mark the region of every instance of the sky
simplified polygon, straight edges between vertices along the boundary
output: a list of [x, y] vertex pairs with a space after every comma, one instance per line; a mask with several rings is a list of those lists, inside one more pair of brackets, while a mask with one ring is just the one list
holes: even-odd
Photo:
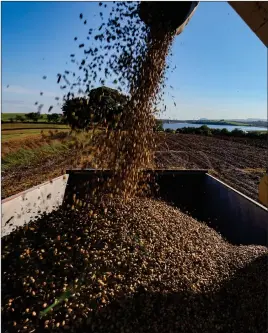
[[[167, 88], [165, 92], [165, 103], [168, 110], [160, 117], [174, 119], [197, 119], [201, 118], [218, 119], [235, 119], [258, 118], [267, 119], [267, 49], [230, 6], [225, 2], [201, 2], [189, 23], [181, 35], [176, 37], [172, 47], [171, 67], [177, 67], [173, 72], [168, 74]], [[42, 113], [46, 113], [50, 105], [54, 105], [54, 112], [60, 112], [60, 106], [56, 105], [55, 97], [62, 97], [63, 93], [58, 86], [56, 75], [69, 68], [70, 54], [77, 50], [74, 39], [75, 36], [84, 41], [89, 28], [98, 28], [101, 23], [98, 13], [99, 7], [97, 2], [1, 2], [2, 26], [2, 112], [30, 112], [37, 111], [35, 101], [44, 104]], [[84, 13], [88, 25], [83, 25], [79, 19], [79, 13]], [[46, 80], [42, 79], [45, 74]]]

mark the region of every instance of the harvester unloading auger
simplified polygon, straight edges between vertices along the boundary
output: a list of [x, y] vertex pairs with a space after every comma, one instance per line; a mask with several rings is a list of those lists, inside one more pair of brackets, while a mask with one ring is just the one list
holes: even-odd
[[[199, 2], [195, 1], [152, 1], [154, 2], [141, 1], [139, 8], [139, 15], [146, 25], [149, 26], [152, 34], [157, 36], [158, 33], [173, 32], [177, 35], [183, 32], [184, 29], [192, 17], [198, 6]], [[229, 4], [238, 14], [266, 47], [268, 47], [268, 2], [242, 2], [235, 1], [233, 2], [228, 2]], [[268, 206], [268, 171], [266, 174], [261, 180], [259, 187], [259, 200], [266, 206]]]
[[[150, 27], [151, 31], [155, 32], [160, 31], [175, 31], [178, 36], [184, 29], [192, 17], [200, 2], [194, 1], [151, 1], [153, 2], [141, 1], [139, 8], [139, 15], [146, 25]], [[233, 1], [228, 3], [238, 14], [262, 42], [268, 48], [268, 3], [263, 1], [261, 2], [243, 2]]]

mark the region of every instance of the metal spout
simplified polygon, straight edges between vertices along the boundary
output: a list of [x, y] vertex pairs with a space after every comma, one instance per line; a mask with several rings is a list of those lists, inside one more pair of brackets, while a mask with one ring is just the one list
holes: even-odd
[[199, 2], [193, 1], [152, 1], [154, 2], [141, 1], [138, 11], [141, 19], [150, 29], [152, 33], [171, 33], [180, 34], [189, 21], [193, 14]]

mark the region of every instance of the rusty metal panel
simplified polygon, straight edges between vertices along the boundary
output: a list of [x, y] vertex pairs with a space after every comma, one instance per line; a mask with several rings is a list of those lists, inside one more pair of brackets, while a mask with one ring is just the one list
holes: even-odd
[[262, 41], [267, 48], [268, 46], [268, 2], [266, 1], [257, 2], [253, 1], [229, 1], [230, 6], [231, 6], [244, 21], [249, 27], [258, 37]]
[[13, 231], [16, 227], [24, 225], [34, 219], [36, 219], [44, 212], [50, 213], [51, 212], [62, 204], [64, 198], [66, 186], [68, 181], [68, 175], [63, 175], [52, 180], [8, 198], [4, 199], [2, 203], [1, 235], [4, 236]]

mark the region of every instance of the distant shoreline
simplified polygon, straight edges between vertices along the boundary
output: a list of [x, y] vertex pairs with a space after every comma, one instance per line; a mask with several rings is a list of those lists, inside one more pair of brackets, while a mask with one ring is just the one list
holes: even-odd
[[212, 125], [216, 125], [236, 126], [258, 127], [263, 127], [267, 128], [268, 124], [267, 121], [230, 121], [222, 121], [202, 120], [197, 121], [191, 120], [176, 120], [160, 119], [162, 122], [167, 124], [170, 123], [172, 124], [177, 123], [183, 123], [203, 125], [208, 125], [206, 126]]

